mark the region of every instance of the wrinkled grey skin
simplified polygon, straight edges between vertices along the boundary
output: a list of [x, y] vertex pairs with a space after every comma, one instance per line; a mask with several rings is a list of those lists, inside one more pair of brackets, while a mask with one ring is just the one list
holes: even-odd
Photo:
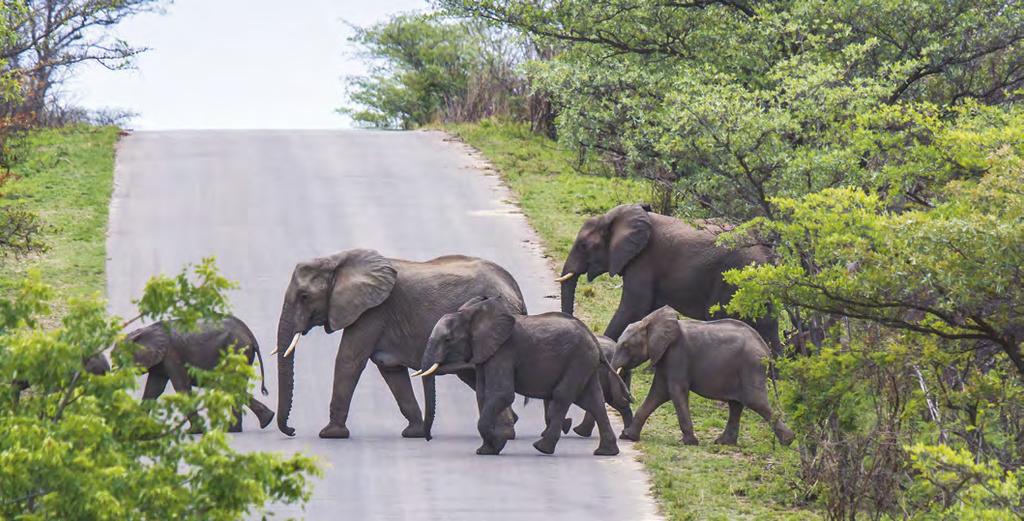
[[671, 399], [674, 404], [684, 444], [695, 445], [699, 442], [694, 434], [688, 404], [688, 394], [692, 391], [707, 398], [727, 402], [729, 406], [729, 417], [725, 430], [715, 442], [721, 444], [737, 444], [740, 416], [744, 407], [754, 410], [769, 424], [782, 444], [789, 445], [795, 434], [780, 420], [773, 418], [767, 395], [765, 364], [769, 356], [769, 349], [759, 334], [746, 323], [730, 319], [711, 321], [679, 320], [676, 311], [666, 305], [628, 327], [618, 342], [612, 362], [612, 367], [633, 369], [649, 359], [655, 376], [647, 396], [637, 411], [633, 423], [622, 432], [621, 438], [637, 441], [648, 417], [658, 406]]
[[[368, 361], [373, 361], [391, 390], [408, 425], [402, 432], [403, 437], [429, 438], [435, 404], [434, 377], [423, 378], [427, 413], [424, 419], [414, 394], [407, 368], [419, 369], [429, 333], [442, 315], [457, 310], [462, 303], [480, 294], [502, 295], [519, 313], [525, 313], [526, 307], [517, 283], [509, 273], [497, 264], [481, 259], [458, 255], [446, 256], [423, 262], [386, 258], [374, 250], [354, 249], [297, 264], [284, 298], [277, 334], [279, 387], [278, 428], [288, 436], [296, 433], [288, 424], [294, 390], [294, 359], [303, 349], [300, 342], [291, 356], [284, 356], [296, 333], [303, 334], [320, 325], [328, 333], [345, 329], [336, 355], [329, 423], [318, 433], [321, 438], [347, 438], [350, 434], [346, 425], [352, 396], [360, 376]], [[514, 437], [514, 416], [510, 409], [502, 414], [508, 434]], [[468, 385], [475, 386], [476, 377], [470, 369], [456, 373]]]
[[[238, 317], [230, 316], [220, 321], [199, 323], [194, 331], [184, 331], [174, 322], [157, 322], [128, 333], [126, 340], [140, 346], [134, 353], [134, 361], [149, 371], [143, 394], [143, 400], [152, 400], [161, 396], [169, 380], [176, 392], [190, 392], [196, 381], [188, 374], [188, 366], [210, 371], [215, 368], [224, 354], [231, 348], [242, 351], [251, 365], [256, 358], [260, 361], [261, 382], [264, 377], [262, 359], [257, 341], [250, 329]], [[266, 427], [274, 417], [273, 411], [251, 396], [247, 406], [258, 417], [261, 429]], [[242, 410], [236, 412], [236, 421], [228, 432], [241, 432]], [[262, 395], [268, 395], [266, 387], [261, 384]], [[199, 432], [194, 422], [191, 432]]]
[[[616, 455], [619, 451], [606, 411], [598, 372], [608, 366], [592, 333], [579, 321], [568, 315], [556, 312], [530, 316], [518, 314], [500, 297], [478, 297], [468, 302], [456, 312], [444, 315], [433, 328], [420, 366], [428, 367], [438, 363], [443, 371], [472, 366], [476, 368], [476, 387], [479, 410], [478, 430], [483, 441], [476, 454], [499, 455], [507, 440], [497, 425], [498, 413], [511, 406], [516, 393], [546, 400], [546, 428], [534, 447], [542, 453], [552, 454], [560, 436], [569, 406], [574, 403], [595, 416], [600, 434], [600, 443], [594, 455]], [[616, 378], [620, 392], [625, 393], [624, 384]]]
[[[624, 427], [628, 427], [632, 423], [633, 416], [630, 405], [632, 398], [626, 393], [617, 392], [618, 386], [617, 381], [621, 381], [620, 377], [615, 374], [610, 365], [602, 368], [599, 372], [600, 381], [604, 395], [604, 401], [620, 414]], [[616, 346], [616, 342], [603, 335], [595, 335], [603, 355], [608, 362], [613, 358]], [[596, 422], [591, 414], [586, 413], [583, 420], [573, 431], [577, 434], [584, 437], [591, 437]]]
[[[561, 283], [561, 311], [572, 314], [574, 306], [575, 291], [579, 277], [585, 273], [590, 281], [605, 273], [622, 276], [622, 294], [619, 306], [603, 334], [616, 341], [628, 324], [639, 320], [655, 309], [668, 305], [687, 317], [704, 320], [712, 319], [708, 310], [715, 305], [728, 303], [736, 288], [725, 283], [721, 273], [731, 269], [770, 261], [770, 251], [762, 245], [732, 249], [715, 246], [717, 235], [724, 230], [720, 225], [710, 224], [700, 230], [681, 220], [651, 212], [644, 205], [620, 205], [603, 215], [590, 218], [582, 226], [563, 266], [562, 275], [575, 274]], [[769, 317], [751, 323], [777, 354], [781, 351], [777, 320]], [[623, 371], [623, 379], [629, 384], [629, 371]]]

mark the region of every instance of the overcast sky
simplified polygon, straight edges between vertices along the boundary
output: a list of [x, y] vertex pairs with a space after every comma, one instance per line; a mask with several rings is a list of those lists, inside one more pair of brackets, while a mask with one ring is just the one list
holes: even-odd
[[111, 71], [95, 66], [81, 69], [65, 89], [74, 103], [90, 108], [114, 107], [130, 109], [140, 113], [131, 126], [137, 129], [222, 128], [327, 128], [348, 127], [348, 119], [333, 112], [342, 103], [343, 76], [364, 70], [346, 41], [349, 31], [343, 20], [364, 26], [395, 13], [426, 9], [425, 0], [176, 0], [163, 15], [143, 15], [129, 20], [117, 29], [117, 35], [136, 45], [153, 49], [137, 59], [137, 70]]

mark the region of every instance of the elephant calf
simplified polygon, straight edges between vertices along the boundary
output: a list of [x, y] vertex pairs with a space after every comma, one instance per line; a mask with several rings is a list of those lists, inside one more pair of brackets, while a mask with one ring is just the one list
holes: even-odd
[[691, 390], [704, 397], [728, 402], [729, 416], [725, 430], [715, 443], [735, 444], [738, 438], [740, 417], [744, 407], [751, 408], [767, 421], [781, 443], [788, 446], [794, 438], [793, 432], [778, 419], [773, 419], [767, 396], [765, 360], [769, 357], [769, 349], [760, 335], [745, 323], [730, 319], [712, 321], [678, 320], [676, 311], [666, 305], [627, 327], [619, 341], [612, 362], [612, 367], [632, 369], [649, 359], [654, 372], [654, 378], [648, 394], [632, 422], [621, 434], [621, 438], [637, 441], [648, 416], [659, 406], [670, 399], [674, 404], [684, 444], [695, 445], [699, 442], [694, 434], [688, 404], [688, 395]]
[[[260, 359], [261, 391], [265, 397], [268, 392], [263, 382], [264, 376], [263, 363], [258, 344], [252, 332], [240, 319], [231, 316], [219, 322], [201, 322], [196, 331], [188, 332], [179, 330], [174, 322], [159, 322], [134, 330], [127, 335], [127, 340], [141, 346], [134, 354], [134, 361], [149, 370], [143, 396], [144, 401], [158, 398], [163, 392], [169, 379], [176, 392], [189, 392], [196, 383], [187, 370], [187, 366], [208, 370], [214, 369], [222, 356], [230, 348], [241, 349], [251, 365], [254, 359]], [[274, 412], [251, 396], [247, 407], [259, 418], [260, 427], [264, 428], [273, 420]], [[235, 423], [228, 432], [240, 432], [242, 413], [239, 409]], [[193, 424], [192, 432], [198, 432]]]
[[[548, 402], [545, 412], [546, 426], [541, 439], [533, 444], [536, 449], [545, 454], [553, 453], [570, 405], [574, 403], [594, 416], [600, 433], [600, 443], [594, 455], [614, 455], [620, 452], [605, 409], [599, 375], [602, 365], [608, 368], [608, 362], [602, 355], [593, 334], [580, 322], [569, 315], [555, 312], [529, 316], [514, 313], [504, 299], [479, 297], [469, 301], [455, 312], [444, 315], [436, 324], [428, 340], [421, 366], [429, 369], [416, 374], [427, 377], [439, 370], [445, 371], [470, 365], [476, 368], [476, 390], [480, 413], [478, 429], [483, 441], [476, 454], [499, 454], [508, 440], [497, 423], [499, 413], [511, 406], [516, 393], [532, 398], [542, 398]], [[615, 379], [625, 394], [624, 384], [616, 375]]]

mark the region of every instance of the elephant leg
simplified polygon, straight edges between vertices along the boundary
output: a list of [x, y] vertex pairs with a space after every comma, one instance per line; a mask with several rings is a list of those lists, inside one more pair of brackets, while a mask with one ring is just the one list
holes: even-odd
[[654, 303], [653, 292], [646, 284], [633, 284], [624, 287], [618, 308], [606, 328], [604, 335], [616, 341], [628, 325], [641, 319], [653, 310]]
[[[501, 430], [502, 436], [509, 440], [514, 440], [516, 435], [514, 427], [519, 418], [510, 405], [506, 410], [501, 412], [499, 419], [499, 427]], [[475, 390], [484, 388], [478, 385], [476, 376], [473, 371], [460, 371], [456, 373], [462, 381]], [[481, 394], [477, 393], [478, 412], [482, 411], [483, 403]]]
[[503, 436], [501, 426], [498, 421], [500, 413], [510, 407], [515, 397], [514, 388], [510, 385], [494, 384], [481, 391], [478, 391], [478, 395], [483, 395], [480, 417], [478, 421], [478, 430], [482, 439], [482, 445], [475, 451], [479, 455], [495, 455], [499, 454], [509, 438]]
[[235, 414], [235, 422], [228, 428], [227, 432], [232, 433], [237, 433], [242, 432], [242, 421], [243, 411], [241, 407], [236, 410]]
[[589, 417], [597, 424], [600, 441], [598, 448], [594, 451], [593, 455], [617, 455], [619, 451], [614, 432], [607, 414], [603, 393], [596, 376], [592, 378], [576, 403], [587, 412]]
[[[562, 422], [561, 428], [563, 434], [567, 434], [572, 426], [572, 418], [565, 418]], [[545, 426], [552, 420], [549, 416], [550, 408], [550, 400], [544, 400], [545, 422]]]
[[266, 427], [273, 419], [275, 413], [265, 405], [253, 397], [251, 397], [247, 405], [250, 410], [257, 416], [261, 429]]
[[319, 438], [348, 438], [350, 433], [346, 426], [347, 419], [354, 390], [365, 367], [368, 359], [364, 358], [357, 360], [352, 360], [347, 357], [344, 348], [340, 348], [336, 360], [332, 396], [330, 406], [330, 421], [319, 433]]
[[574, 430], [576, 434], [582, 437], [590, 437], [596, 424], [594, 416], [588, 411], [585, 414], [583, 419], [580, 423]]
[[737, 443], [739, 430], [740, 418], [744, 407], [742, 403], [731, 399], [728, 403], [729, 407], [729, 416], [726, 427], [723, 432], [715, 441], [716, 444], [734, 445]]
[[405, 367], [386, 367], [378, 365], [378, 369], [387, 384], [399, 407], [402, 414], [408, 422], [408, 426], [402, 431], [402, 436], [406, 438], [424, 438], [426, 434], [422, 413], [413, 391], [410, 377], [408, 371]]
[[144, 400], [154, 400], [160, 396], [165, 390], [168, 379], [166, 376], [157, 375], [149, 372], [147, 379], [142, 398]]
[[688, 445], [697, 445], [699, 442], [694, 433], [689, 408], [689, 389], [682, 386], [673, 386], [668, 390], [674, 406], [682, 435], [682, 443]]
[[766, 400], [759, 400], [744, 404], [757, 413], [769, 424], [779, 441], [785, 446], [790, 445], [795, 438], [795, 434], [780, 420], [773, 417], [772, 411], [770, 406]]
[[575, 381], [571, 371], [555, 386], [546, 411], [547, 424], [540, 440], [536, 441], [533, 445], [537, 450], [545, 454], [552, 454], [562, 432], [562, 427], [570, 406], [578, 397], [580, 393], [580, 386]]
[[[171, 383], [176, 393], [191, 393], [191, 379], [188, 374], [186, 368], [180, 364], [170, 364], [165, 367]], [[199, 421], [198, 414], [193, 412], [188, 415], [188, 420], [190, 425], [189, 434], [200, 434], [204, 431]]]
[[651, 414], [660, 406], [666, 402], [669, 398], [664, 376], [656, 374], [649, 391], [643, 402], [637, 411], [631, 423], [625, 427], [620, 436], [620, 438], [634, 441], [638, 441], [644, 425]]

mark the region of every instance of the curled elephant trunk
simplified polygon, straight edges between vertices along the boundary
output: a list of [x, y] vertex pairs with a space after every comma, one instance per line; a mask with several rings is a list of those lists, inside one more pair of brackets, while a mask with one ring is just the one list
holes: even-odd
[[561, 281], [561, 312], [572, 315], [574, 310], [574, 305], [575, 293], [579, 274], [573, 274], [568, 278]]
[[277, 342], [278, 388], [279, 395], [278, 400], [277, 424], [280, 431], [289, 436], [294, 436], [296, 430], [287, 424], [292, 406], [294, 385], [294, 367], [295, 353], [285, 354], [293, 338], [294, 331], [291, 323], [285, 318], [286, 312], [282, 310], [282, 316], [279, 322]]

